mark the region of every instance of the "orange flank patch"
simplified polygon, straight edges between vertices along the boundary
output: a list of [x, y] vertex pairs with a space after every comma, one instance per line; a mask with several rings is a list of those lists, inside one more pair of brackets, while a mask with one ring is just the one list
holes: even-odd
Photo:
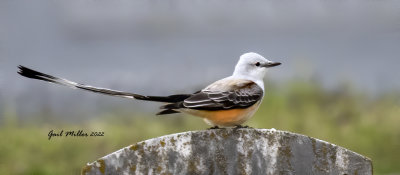
[[243, 123], [249, 119], [254, 113], [257, 109], [259, 105], [259, 103], [257, 103], [252, 106], [248, 108], [242, 109], [237, 109], [221, 110], [215, 111], [195, 110], [190, 110], [192, 109], [182, 111], [199, 117], [204, 118], [211, 122], [212, 124], [222, 126], [232, 126], [239, 125]]
[[233, 123], [241, 119], [243, 117], [240, 117], [246, 114], [248, 110], [244, 109], [232, 109], [230, 110], [211, 111], [202, 111], [201, 114], [202, 112], [204, 116], [203, 117], [214, 122], [214, 123], [218, 124]]

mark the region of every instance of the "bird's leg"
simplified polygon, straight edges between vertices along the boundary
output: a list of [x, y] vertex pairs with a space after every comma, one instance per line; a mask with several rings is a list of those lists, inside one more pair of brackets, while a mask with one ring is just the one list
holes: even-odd
[[208, 130], [217, 129], [221, 129], [217, 126], [212, 127], [208, 128]]

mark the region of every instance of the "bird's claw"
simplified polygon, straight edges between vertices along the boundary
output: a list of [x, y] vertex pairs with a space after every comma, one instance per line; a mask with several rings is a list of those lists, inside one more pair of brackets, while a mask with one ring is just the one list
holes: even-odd
[[217, 126], [212, 127], [208, 128], [208, 130], [219, 129], [221, 129]]
[[241, 125], [237, 125], [233, 128], [236, 129], [247, 128], [251, 128], [251, 129], [253, 128], [247, 125], [243, 126]]

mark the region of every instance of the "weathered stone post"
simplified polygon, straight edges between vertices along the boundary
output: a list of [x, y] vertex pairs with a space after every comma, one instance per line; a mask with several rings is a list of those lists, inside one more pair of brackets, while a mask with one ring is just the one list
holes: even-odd
[[82, 170], [82, 174], [92, 175], [113, 174], [234, 174], [294, 174], [305, 175], [312, 174], [353, 175], [355, 174], [366, 175], [372, 174], [372, 163], [370, 159], [344, 148], [316, 139], [307, 136], [271, 129], [217, 129], [213, 130], [196, 131], [174, 134], [147, 140], [121, 149], [117, 151], [86, 165]]

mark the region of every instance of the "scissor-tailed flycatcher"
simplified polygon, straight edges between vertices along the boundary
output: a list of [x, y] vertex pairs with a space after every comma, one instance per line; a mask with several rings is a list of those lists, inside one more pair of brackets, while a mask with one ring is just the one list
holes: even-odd
[[134, 99], [168, 103], [160, 107], [161, 111], [156, 115], [162, 115], [182, 112], [203, 118], [209, 125], [224, 127], [239, 126], [253, 116], [262, 101], [264, 94], [264, 84], [263, 79], [268, 68], [282, 64], [278, 62], [273, 62], [256, 53], [245, 53], [240, 58], [234, 70], [233, 75], [217, 81], [211, 84], [202, 90], [192, 94], [181, 94], [166, 96], [147, 96], [131, 93], [118, 91], [90, 86], [74, 82], [61, 78], [56, 77], [27, 68], [23, 66], [19, 66], [19, 74], [26, 77], [50, 82], [71, 87], [108, 95]]

